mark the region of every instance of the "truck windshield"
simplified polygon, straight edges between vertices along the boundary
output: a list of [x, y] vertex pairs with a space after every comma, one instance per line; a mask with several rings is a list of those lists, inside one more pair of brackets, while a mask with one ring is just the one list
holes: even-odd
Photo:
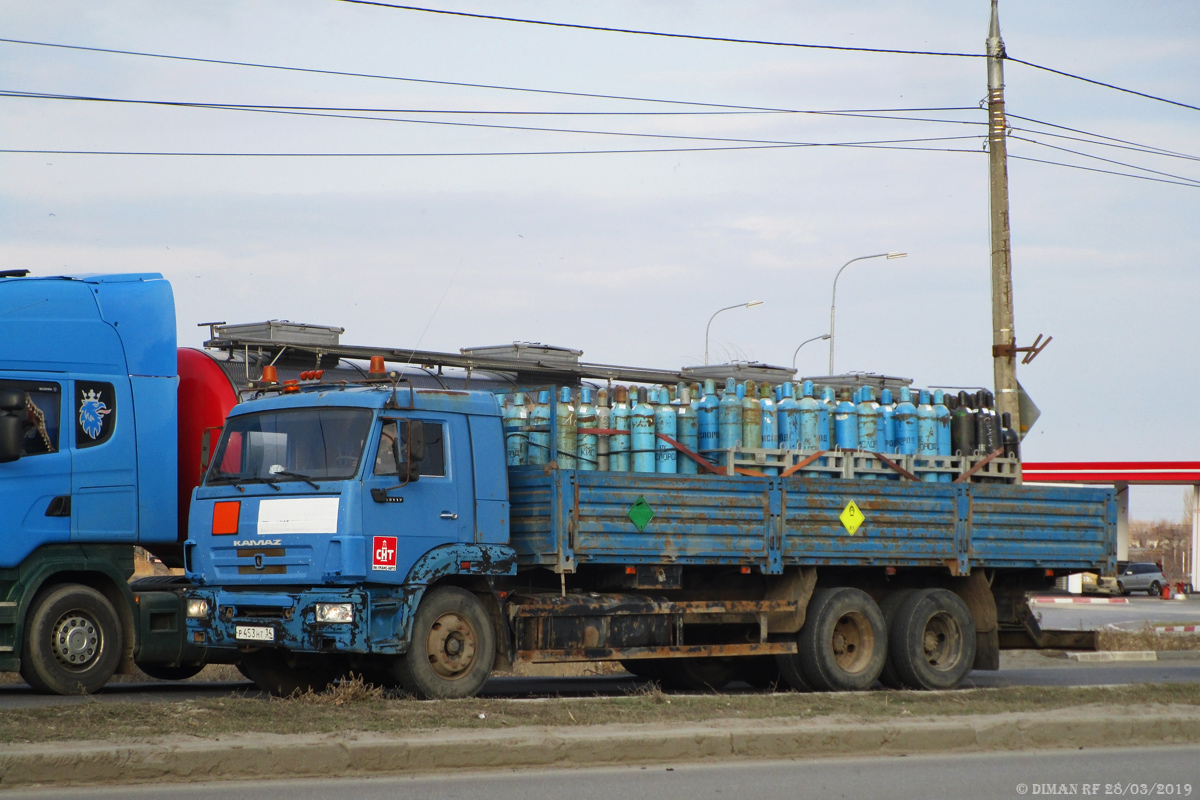
[[239, 415], [228, 419], [213, 461], [205, 480], [206, 485], [257, 482], [282, 482], [345, 479], [357, 474], [372, 421], [371, 410], [338, 408], [306, 408]]

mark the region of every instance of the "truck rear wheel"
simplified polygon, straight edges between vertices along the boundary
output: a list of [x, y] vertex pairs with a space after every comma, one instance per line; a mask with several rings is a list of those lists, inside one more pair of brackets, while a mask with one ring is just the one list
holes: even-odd
[[[884, 618], [889, 640], [889, 651], [897, 638], [893, 627], [897, 609], [909, 597], [917, 590], [911, 589], [899, 589], [888, 593], [880, 603], [880, 608]], [[889, 652], [882, 671], [879, 680], [885, 687], [893, 689], [900, 689], [904, 688], [903, 682], [895, 669]]]
[[412, 634], [408, 652], [394, 662], [395, 675], [402, 687], [420, 699], [466, 698], [476, 695], [489, 678], [495, 657], [495, 646], [493, 626], [484, 607], [476, 596], [460, 588], [445, 586], [430, 590], [422, 600], [414, 616]]
[[943, 589], [927, 589], [913, 592], [897, 607], [890, 631], [889, 659], [903, 686], [927, 690], [943, 690], [957, 687], [973, 667], [976, 647], [976, 634], [974, 621], [966, 604], [953, 592]]
[[794, 686], [807, 686], [816, 691], [855, 691], [868, 689], [880, 675], [886, 658], [887, 638], [885, 622], [877, 604], [863, 590], [847, 587], [816, 589], [809, 605], [806, 620], [798, 635], [799, 652], [795, 656], [779, 658], [781, 671], [787, 681]]
[[278, 650], [261, 650], [244, 654], [237, 668], [260, 689], [274, 696], [285, 697], [310, 691], [322, 692], [344, 673], [342, 667], [330, 657], [317, 657], [289, 656], [286, 652]]
[[65, 585], [53, 589], [36, 599], [27, 621], [22, 652], [21, 675], [35, 690], [43, 693], [68, 694], [92, 693], [100, 689], [111, 678], [119, 664], [123, 647], [123, 634], [116, 611], [104, 595], [92, 588], [80, 585]]

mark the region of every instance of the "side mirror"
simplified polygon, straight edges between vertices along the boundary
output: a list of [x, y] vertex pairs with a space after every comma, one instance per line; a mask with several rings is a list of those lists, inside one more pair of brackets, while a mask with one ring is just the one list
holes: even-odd
[[22, 417], [14, 416], [4, 411], [0, 411], [0, 463], [5, 463], [17, 460], [22, 456], [24, 424]]

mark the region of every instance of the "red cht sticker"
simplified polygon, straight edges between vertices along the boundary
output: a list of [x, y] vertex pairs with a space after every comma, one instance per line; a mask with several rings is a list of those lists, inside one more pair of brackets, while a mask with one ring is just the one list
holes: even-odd
[[375, 536], [373, 540], [373, 553], [372, 570], [397, 571], [397, 537], [381, 536]]

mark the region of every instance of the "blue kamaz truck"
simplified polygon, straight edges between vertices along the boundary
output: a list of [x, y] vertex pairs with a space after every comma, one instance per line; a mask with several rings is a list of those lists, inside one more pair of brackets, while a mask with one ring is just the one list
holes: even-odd
[[[793, 469], [735, 469], [735, 452], [696, 475], [569, 469], [573, 456], [535, 465], [508, 465], [505, 435], [540, 429], [535, 424], [505, 425], [495, 393], [471, 388], [417, 388], [382, 365], [359, 382], [327, 380], [316, 370], [284, 384], [259, 386], [260, 395], [232, 410], [192, 506], [184, 560], [195, 587], [187, 595], [189, 645], [238, 654], [242, 668], [262, 689], [282, 694], [325, 684], [351, 672], [427, 699], [475, 695], [492, 673], [518, 663], [618, 661], [629, 671], [676, 686], [717, 689], [734, 680], [826, 691], [866, 689], [880, 679], [888, 686], [934, 689], [956, 687], [972, 668], [997, 669], [999, 648], [1048, 644], [1029, 613], [1025, 592], [1051, 585], [1055, 575], [1088, 569], [1111, 572], [1115, 555], [1115, 502], [1111, 489], [1030, 487], [996, 477], [975, 483], [969, 469], [951, 483], [915, 482], [901, 464], [896, 476], [828, 475], [828, 465], [848, 454], [793, 453]], [[512, 363], [513, 375], [573, 384], [597, 370]], [[388, 356], [442, 371], [432, 356], [395, 351]], [[551, 406], [547, 441], [558, 441], [563, 412]], [[296, 346], [317, 365], [339, 349]], [[814, 476], [798, 468], [821, 461], [827, 474]]]

